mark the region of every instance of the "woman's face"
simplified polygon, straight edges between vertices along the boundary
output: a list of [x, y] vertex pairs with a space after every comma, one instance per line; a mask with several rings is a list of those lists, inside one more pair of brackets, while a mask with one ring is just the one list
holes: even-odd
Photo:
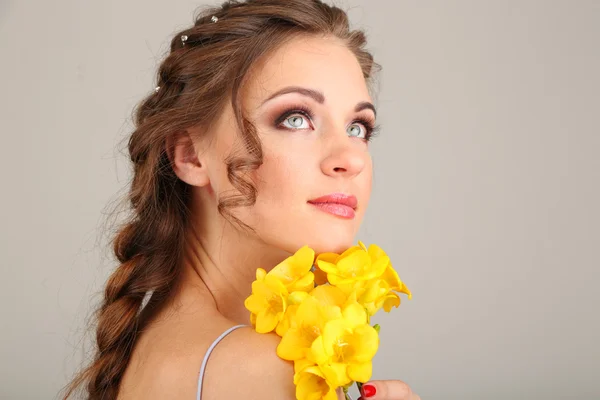
[[[303, 245], [309, 245], [318, 252], [329, 251], [341, 251], [352, 246], [369, 201], [372, 182], [372, 162], [368, 147], [368, 141], [376, 116], [362, 71], [354, 54], [336, 39], [300, 37], [291, 40], [254, 66], [241, 93], [245, 114], [253, 121], [262, 143], [264, 162], [251, 176], [258, 192], [255, 206], [234, 209], [234, 214], [244, 222], [254, 228], [259, 239], [267, 244], [292, 253]], [[210, 171], [210, 186], [216, 198], [233, 188], [227, 177], [224, 159], [240, 145], [239, 132], [230, 106], [214, 127], [213, 147], [221, 164]]]

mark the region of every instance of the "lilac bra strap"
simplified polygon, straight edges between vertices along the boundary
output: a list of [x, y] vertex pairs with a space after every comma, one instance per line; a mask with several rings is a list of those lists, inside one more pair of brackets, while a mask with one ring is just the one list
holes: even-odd
[[231, 332], [239, 328], [249, 326], [247, 325], [239, 325], [231, 327], [224, 332], [216, 339], [213, 342], [208, 349], [204, 357], [201, 367], [198, 380], [197, 395], [197, 400], [201, 400], [201, 396], [203, 379], [207, 363], [210, 355], [213, 350], [220, 341]]
[[209, 357], [211, 353], [218, 343], [231, 332], [239, 328], [249, 326], [247, 325], [239, 325], [231, 327], [224, 332], [216, 339], [213, 342], [208, 349], [204, 357], [199, 375], [198, 381], [197, 396], [197, 400], [201, 400], [201, 396], [203, 380], [204, 375]]

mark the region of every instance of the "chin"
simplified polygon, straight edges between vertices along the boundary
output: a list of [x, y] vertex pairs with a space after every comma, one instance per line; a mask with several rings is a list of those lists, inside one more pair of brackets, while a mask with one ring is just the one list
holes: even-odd
[[[265, 228], [261, 236], [265, 242], [288, 253], [292, 254], [302, 247], [307, 246], [313, 249], [316, 254], [327, 253], [336, 253], [340, 254], [349, 248], [357, 244], [356, 237], [360, 224], [360, 219], [350, 220], [337, 220], [334, 218], [318, 219], [313, 217], [311, 218], [297, 219], [283, 223], [274, 223], [271, 229]], [[290, 226], [294, 228], [287, 228]]]
[[309, 238], [300, 246], [307, 245], [313, 249], [317, 254], [331, 252], [341, 254], [342, 252], [356, 244], [354, 238], [354, 232], [336, 233], [338, 232], [324, 230], [315, 235], [313, 235]]

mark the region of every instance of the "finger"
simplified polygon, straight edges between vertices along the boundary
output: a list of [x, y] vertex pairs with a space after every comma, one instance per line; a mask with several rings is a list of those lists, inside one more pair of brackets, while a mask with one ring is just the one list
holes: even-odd
[[364, 400], [415, 400], [412, 390], [405, 382], [397, 380], [374, 380], [364, 384], [361, 395]]
[[[421, 400], [420, 396], [419, 396], [415, 394], [413, 394], [411, 400]], [[356, 400], [366, 400], [364, 399], [366, 398], [360, 397]]]

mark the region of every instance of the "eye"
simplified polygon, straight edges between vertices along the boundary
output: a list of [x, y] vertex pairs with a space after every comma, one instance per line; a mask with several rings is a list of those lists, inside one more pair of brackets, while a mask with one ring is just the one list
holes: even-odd
[[347, 132], [349, 136], [354, 137], [358, 137], [362, 139], [366, 139], [368, 134], [368, 130], [360, 123], [354, 123], [348, 127]]
[[307, 121], [306, 117], [300, 114], [294, 114], [285, 118], [282, 123], [285, 127], [292, 129], [305, 129], [310, 128], [310, 127]]

